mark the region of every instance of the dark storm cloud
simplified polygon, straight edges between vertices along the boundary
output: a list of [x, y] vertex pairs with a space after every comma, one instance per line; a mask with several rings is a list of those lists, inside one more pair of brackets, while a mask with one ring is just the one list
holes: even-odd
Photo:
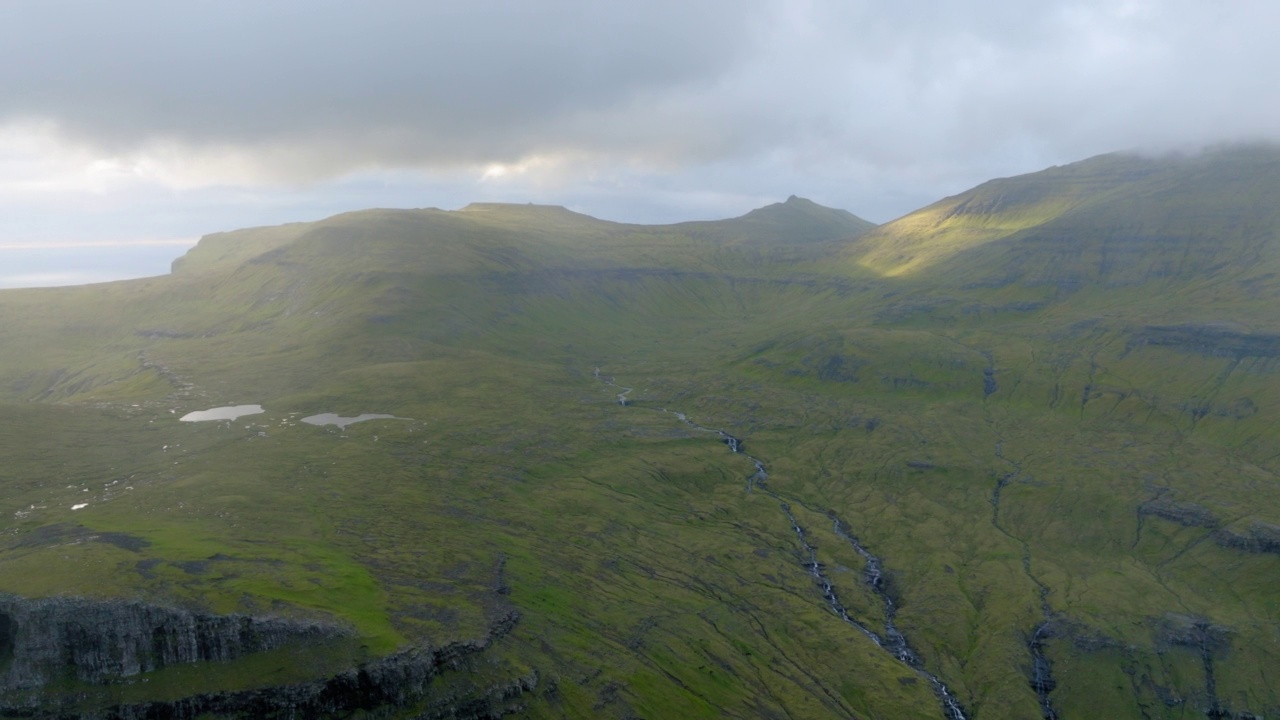
[[[1280, 23], [1280, 4], [1251, 0], [1217, 3], [1196, 0], [944, 1], [896, 3], [868, 0], [725, 0], [612, 3], [584, 0], [444, 2], [310, 0], [162, 2], [45, 1], [0, 3], [0, 127], [38, 128], [44, 143], [78, 152], [48, 164], [38, 152], [4, 158], [4, 149], [32, 145], [21, 137], [0, 148], [0, 197], [11, 184], [25, 192], [6, 201], [16, 207], [33, 207], [30, 188], [90, 187], [98, 198], [124, 197], [136, 208], [165, 198], [166, 189], [258, 184], [259, 196], [298, 191], [270, 183], [318, 182], [305, 207], [353, 207], [347, 175], [399, 169], [423, 173], [421, 183], [399, 178], [392, 202], [419, 189], [427, 204], [448, 204], [458, 197], [565, 202], [623, 219], [662, 220], [736, 212], [796, 192], [882, 220], [987, 179], [1124, 148], [1168, 149], [1280, 135], [1280, 85], [1272, 78], [1280, 60], [1272, 35]], [[48, 167], [49, 179], [34, 184], [18, 177], [26, 167]], [[110, 160], [87, 175], [75, 169], [87, 156]], [[489, 163], [505, 164], [475, 184]], [[66, 204], [76, 191], [42, 201]], [[242, 223], [231, 216], [215, 228]]]
[[[584, 117], [622, 107], [643, 105], [673, 91], [694, 90], [722, 75], [748, 51], [753, 2], [698, 3], [502, 2], [275, 1], [171, 2], [53, 2], [0, 4], [0, 117], [53, 119], [70, 135], [119, 151], [159, 138], [194, 145], [316, 145], [314, 162], [339, 169], [364, 162], [450, 161], [516, 157], [535, 146], [576, 144], [562, 132], [579, 125]], [[608, 127], [580, 139], [589, 145], [609, 137]]]

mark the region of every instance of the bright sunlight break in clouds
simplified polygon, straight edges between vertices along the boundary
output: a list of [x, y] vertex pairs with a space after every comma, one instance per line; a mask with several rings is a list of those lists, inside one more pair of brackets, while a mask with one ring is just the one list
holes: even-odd
[[[310, 219], [362, 207], [457, 207], [478, 200], [553, 203], [610, 219], [659, 222], [735, 215], [796, 193], [880, 222], [994, 176], [1027, 172], [1113, 150], [1192, 150], [1208, 144], [1280, 137], [1280, 91], [1269, 71], [1280, 63], [1271, 31], [1280, 26], [1280, 5], [1264, 1], [1116, 0], [880, 3], [869, 0], [712, 0], [701, 2], [600, 3], [583, 0], [445, 2], [296, 0], [189, 3], [51, 1], [0, 3], [0, 244], [185, 237], [242, 226]], [[13, 271], [17, 250], [0, 253], [0, 276], [32, 275]], [[114, 276], [163, 271], [123, 262]]]

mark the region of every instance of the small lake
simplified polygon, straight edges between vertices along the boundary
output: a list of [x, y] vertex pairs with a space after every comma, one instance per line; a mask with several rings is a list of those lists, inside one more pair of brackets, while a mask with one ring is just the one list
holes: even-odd
[[302, 418], [302, 422], [317, 426], [334, 425], [344, 430], [348, 425], [372, 420], [387, 419], [403, 420], [408, 419], [386, 414], [363, 414], [353, 417], [345, 417], [332, 413], [325, 413]]
[[184, 422], [221, 421], [232, 421], [242, 416], [258, 414], [265, 412], [261, 405], [240, 405], [216, 408], [188, 413], [179, 419]]

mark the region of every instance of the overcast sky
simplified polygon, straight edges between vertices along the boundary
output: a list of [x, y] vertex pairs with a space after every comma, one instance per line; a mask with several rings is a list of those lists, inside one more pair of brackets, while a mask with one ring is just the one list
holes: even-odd
[[653, 223], [726, 217], [796, 194], [882, 222], [993, 177], [1018, 174], [1116, 149], [1191, 150], [1207, 144], [1280, 137], [1280, 4], [1270, 0], [985, 0], [891, 3], [880, 0], [653, 0], [619, 3], [590, 0], [346, 0], [166, 0], [9, 0], [0, 4], [0, 287], [82, 281], [158, 273], [201, 233], [315, 218], [362, 207], [459, 207], [474, 200], [553, 203], [608, 219]]

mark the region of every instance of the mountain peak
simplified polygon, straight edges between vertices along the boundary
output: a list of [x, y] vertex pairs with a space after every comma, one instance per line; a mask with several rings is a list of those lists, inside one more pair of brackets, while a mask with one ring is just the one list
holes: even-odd
[[875, 224], [858, 217], [845, 210], [827, 207], [792, 194], [785, 201], [758, 208], [736, 218], [714, 221], [700, 221], [680, 223], [671, 227], [694, 232], [700, 236], [709, 237], [724, 243], [741, 244], [791, 245], [847, 239], [859, 236], [874, 228]]

